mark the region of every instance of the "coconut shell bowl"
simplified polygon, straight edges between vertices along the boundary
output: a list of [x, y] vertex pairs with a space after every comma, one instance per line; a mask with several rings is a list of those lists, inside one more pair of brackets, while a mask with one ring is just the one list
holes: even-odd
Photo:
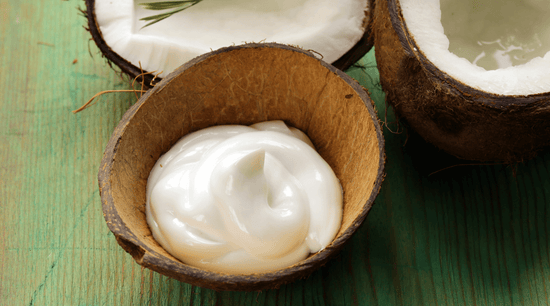
[[[374, 108], [365, 90], [355, 81], [339, 70], [317, 58], [313, 53], [284, 45], [272, 44], [248, 44], [220, 49], [196, 58], [180, 67], [147, 92], [124, 115], [108, 143], [99, 171], [99, 186], [105, 220], [120, 246], [133, 257], [138, 264], [174, 279], [194, 285], [217, 290], [235, 290], [250, 291], [275, 288], [300, 278], [304, 278], [323, 265], [342, 248], [365, 219], [374, 202], [384, 177], [384, 141]], [[231, 124], [247, 125], [268, 120], [282, 120], [288, 125], [298, 128], [307, 134], [320, 154], [332, 168], [342, 185], [344, 198], [342, 225], [334, 240], [326, 248], [287, 268], [260, 274], [226, 274], [209, 271], [188, 265], [171, 256], [154, 240], [145, 218], [146, 188], [148, 176], [158, 158], [185, 134], [211, 126]]]

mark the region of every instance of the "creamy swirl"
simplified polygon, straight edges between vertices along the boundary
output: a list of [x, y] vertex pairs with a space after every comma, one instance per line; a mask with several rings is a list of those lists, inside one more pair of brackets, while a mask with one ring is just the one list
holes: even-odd
[[340, 227], [342, 212], [342, 191], [338, 180], [330, 167], [315, 150], [309, 138], [300, 130], [288, 127], [281, 121], [269, 121], [248, 126], [215, 126], [186, 135], [158, 160], [150, 174], [147, 187], [146, 217], [155, 239], [165, 250], [184, 263], [214, 271], [229, 273], [260, 273], [287, 267], [326, 247], [334, 238]]

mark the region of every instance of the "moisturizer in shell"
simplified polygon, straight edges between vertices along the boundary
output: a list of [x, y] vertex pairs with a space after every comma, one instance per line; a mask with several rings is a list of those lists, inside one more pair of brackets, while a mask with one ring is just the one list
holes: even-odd
[[340, 227], [342, 215], [342, 190], [338, 180], [330, 167], [315, 150], [306, 135], [297, 129], [289, 128], [281, 121], [270, 121], [247, 126], [215, 126], [192, 133], [182, 138], [165, 154], [159, 159], [151, 172], [148, 182], [146, 211], [147, 221], [157, 242], [169, 253], [187, 264], [218, 272], [247, 274], [272, 271], [290, 266], [325, 248], [335, 237]]

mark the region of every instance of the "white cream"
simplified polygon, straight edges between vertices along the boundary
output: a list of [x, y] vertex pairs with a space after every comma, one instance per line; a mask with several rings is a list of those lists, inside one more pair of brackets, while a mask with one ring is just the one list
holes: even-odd
[[315, 150], [306, 135], [297, 129], [289, 128], [281, 121], [269, 121], [248, 126], [217, 126], [204, 129], [185, 136], [157, 161], [148, 179], [146, 213], [148, 222], [154, 237], [170, 254], [188, 264], [214, 271], [229, 273], [260, 273], [287, 267], [326, 247], [334, 238], [340, 227], [342, 212], [342, 191], [338, 180], [330, 167]]

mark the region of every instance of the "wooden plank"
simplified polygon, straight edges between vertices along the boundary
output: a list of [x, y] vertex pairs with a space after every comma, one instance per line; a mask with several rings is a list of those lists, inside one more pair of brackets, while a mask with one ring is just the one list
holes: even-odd
[[0, 305], [403, 305], [549, 305], [550, 269], [550, 153], [546, 151], [536, 158], [519, 165], [450, 166], [463, 162], [447, 157], [409, 133], [393, 134], [398, 127], [390, 109], [387, 117], [382, 93], [372, 52], [359, 63], [365, 66], [347, 71], [370, 91], [385, 127], [387, 155], [387, 176], [375, 205], [367, 220], [340, 254], [308, 278], [276, 289], [259, 292], [215, 292], [175, 281], [140, 267], [119, 247], [106, 226], [102, 215], [96, 176], [104, 148], [114, 128], [125, 111], [135, 100], [132, 94], [118, 93], [101, 97], [96, 105], [77, 115], [70, 113], [98, 91], [109, 89], [128, 89], [130, 85], [107, 66], [92, 43], [88, 52], [88, 35], [82, 27], [85, 23], [75, 7], [81, 5], [80, 1], [71, 1], [23, 3], [15, 0], [4, 0], [0, 4], [0, 82], [4, 87], [0, 96]]

